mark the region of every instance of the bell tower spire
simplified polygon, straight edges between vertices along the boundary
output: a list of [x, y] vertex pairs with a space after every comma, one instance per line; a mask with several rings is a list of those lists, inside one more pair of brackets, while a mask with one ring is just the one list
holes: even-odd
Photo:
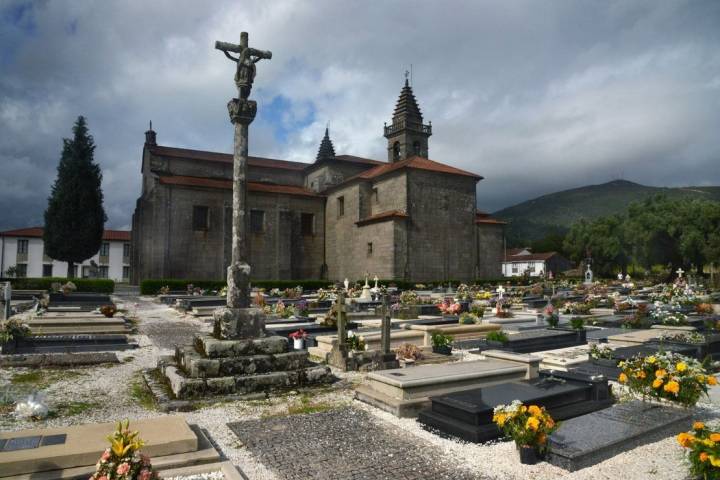
[[405, 84], [402, 89], [394, 111], [391, 125], [384, 124], [384, 135], [388, 142], [388, 162], [397, 162], [415, 156], [428, 157], [428, 139], [432, 132], [431, 123], [424, 125], [422, 114], [416, 100], [408, 79], [408, 72], [406, 72]]

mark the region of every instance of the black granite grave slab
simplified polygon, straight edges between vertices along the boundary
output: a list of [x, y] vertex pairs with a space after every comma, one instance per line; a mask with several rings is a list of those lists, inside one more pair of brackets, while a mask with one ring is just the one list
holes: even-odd
[[436, 429], [447, 435], [456, 436], [471, 442], [483, 442], [498, 437], [500, 433], [496, 425], [492, 422], [493, 410], [498, 405], [509, 404], [515, 399], [527, 404], [533, 404], [545, 407], [554, 419], [561, 420], [605, 408], [612, 403], [608, 383], [604, 377], [590, 376], [567, 372], [542, 372], [539, 378], [524, 381], [510, 382], [498, 385], [463, 391], [430, 398], [431, 402], [430, 409], [420, 412], [418, 421], [427, 427]]
[[43, 436], [41, 441], [40, 446], [45, 446], [60, 445], [65, 444], [67, 438], [67, 434], [58, 434], [56, 435]]
[[21, 339], [9, 350], [3, 349], [3, 353], [14, 354], [57, 353], [116, 351], [137, 348], [137, 344], [129, 342], [127, 335], [115, 334], [104, 334], [102, 335], [43, 335], [30, 337]]
[[21, 450], [39, 448], [42, 436], [27, 436], [25, 437], [17, 437], [8, 439], [5, 443], [2, 449], [3, 452], [8, 452]]
[[617, 404], [605, 409], [564, 421], [556, 432], [550, 436], [550, 452], [548, 462], [570, 471], [574, 471], [591, 466], [626, 450], [687, 430], [693, 414], [693, 410], [661, 406], [654, 404], [634, 401], [629, 403]]
[[547, 329], [535, 329], [521, 332], [516, 334], [508, 335], [508, 341], [504, 343], [492, 341], [483, 340], [478, 343], [478, 348], [480, 351], [492, 349], [497, 349], [515, 352], [516, 353], [526, 353], [543, 351], [564, 348], [578, 345], [582, 345], [586, 343], [586, 334], [585, 330], [557, 329], [545, 328]]
[[640, 345], [623, 347], [613, 350], [613, 359], [593, 359], [589, 357], [587, 362], [579, 363], [568, 369], [572, 372], [589, 375], [603, 375], [612, 380], [616, 380], [622, 370], [616, 365], [621, 361], [625, 361], [637, 356], [646, 357], [657, 353], [662, 350], [692, 357], [696, 353], [696, 348], [686, 345], [674, 345], [670, 344], [662, 345], [655, 343], [649, 343]]

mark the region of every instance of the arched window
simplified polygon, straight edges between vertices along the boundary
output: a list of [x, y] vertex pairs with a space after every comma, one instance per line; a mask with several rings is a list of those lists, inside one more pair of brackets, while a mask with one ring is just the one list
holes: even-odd
[[400, 159], [400, 146], [399, 142], [395, 142], [393, 145], [393, 160], [396, 161]]

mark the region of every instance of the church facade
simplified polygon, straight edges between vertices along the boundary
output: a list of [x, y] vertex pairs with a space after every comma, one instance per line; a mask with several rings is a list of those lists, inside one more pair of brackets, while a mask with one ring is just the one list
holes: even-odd
[[[265, 280], [296, 279], [359, 279], [366, 275], [420, 282], [451, 280], [467, 281], [501, 276], [504, 242], [504, 223], [476, 210], [476, 187], [482, 176], [428, 159], [431, 124], [425, 124], [412, 90], [406, 80], [390, 123], [384, 127], [388, 155], [387, 162], [347, 155], [336, 155], [327, 129], [314, 164], [255, 157], [248, 158], [248, 225], [252, 278]], [[131, 282], [164, 278], [203, 279], [222, 279], [230, 262], [232, 179], [232, 155], [160, 146], [152, 129], [147, 130], [142, 161], [142, 191], [133, 216]]]

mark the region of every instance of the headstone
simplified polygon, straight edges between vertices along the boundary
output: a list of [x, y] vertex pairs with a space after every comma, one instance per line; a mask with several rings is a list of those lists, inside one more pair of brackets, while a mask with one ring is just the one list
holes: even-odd
[[11, 314], [11, 310], [12, 288], [11, 282], [7, 281], [9, 282], [4, 282], [0, 288], [2, 295], [0, 296], [0, 300], [2, 300], [2, 304], [0, 306], [0, 320], [6, 320], [10, 318]]
[[584, 284], [587, 285], [591, 285], [593, 282], [593, 273], [591, 269], [589, 262], [587, 265], [587, 269], [585, 273], [585, 277]]

